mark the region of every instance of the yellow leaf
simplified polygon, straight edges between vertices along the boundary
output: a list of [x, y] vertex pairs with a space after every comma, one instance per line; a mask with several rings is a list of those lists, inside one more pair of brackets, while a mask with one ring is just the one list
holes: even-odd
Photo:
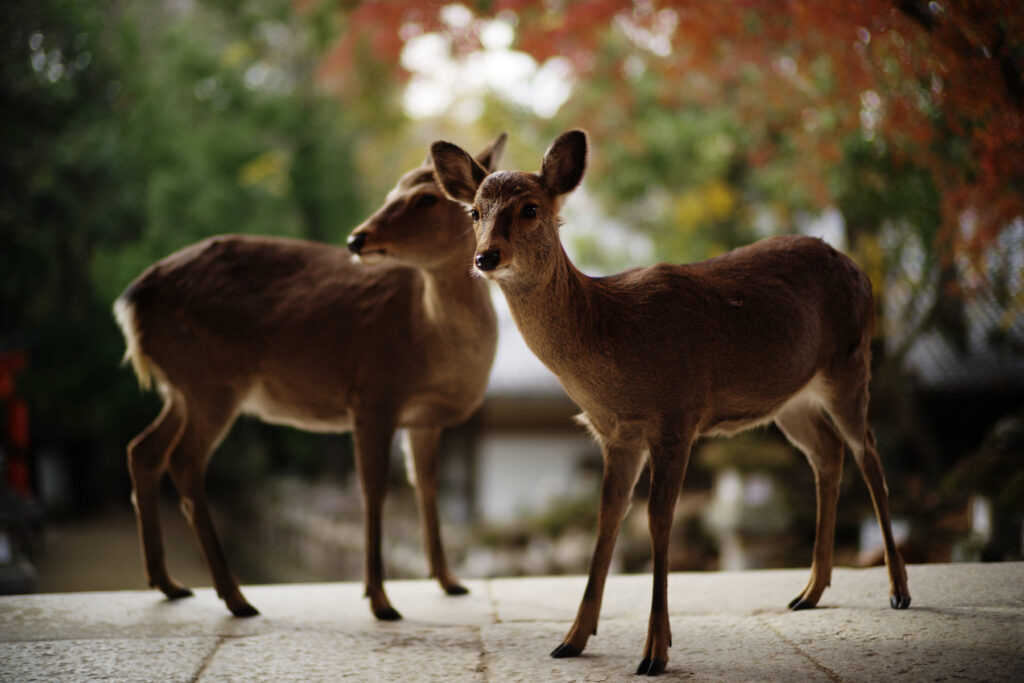
[[251, 56], [252, 52], [248, 44], [242, 41], [234, 41], [226, 46], [222, 51], [220, 56], [221, 62], [224, 66], [231, 67], [237, 66], [245, 61]]
[[282, 196], [290, 188], [290, 157], [284, 150], [272, 149], [252, 159], [239, 170], [239, 184], [244, 187], [258, 186], [274, 196]]

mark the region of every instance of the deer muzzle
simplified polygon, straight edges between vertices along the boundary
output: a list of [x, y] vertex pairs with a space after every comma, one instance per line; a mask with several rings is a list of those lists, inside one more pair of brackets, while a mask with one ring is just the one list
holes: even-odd
[[501, 257], [500, 252], [496, 247], [477, 254], [475, 258], [475, 264], [478, 269], [485, 272], [493, 271], [497, 267], [500, 262]]
[[366, 242], [367, 238], [366, 233], [352, 233], [347, 240], [347, 249], [354, 254], [359, 255]]

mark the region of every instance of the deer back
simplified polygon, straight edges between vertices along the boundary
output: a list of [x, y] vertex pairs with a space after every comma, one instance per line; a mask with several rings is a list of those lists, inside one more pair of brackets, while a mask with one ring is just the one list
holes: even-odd
[[286, 239], [227, 236], [203, 241], [174, 254], [145, 271], [121, 297], [130, 312], [139, 350], [160, 385], [189, 395], [228, 391], [248, 409], [271, 421], [285, 421], [308, 429], [323, 428], [346, 419], [351, 398], [365, 387], [396, 391], [401, 399], [403, 385], [396, 377], [401, 373], [413, 387], [424, 359], [401, 353], [400, 334], [413, 335], [413, 295], [419, 283], [411, 268], [353, 265], [346, 249]]
[[[195, 396], [214, 395], [264, 419], [314, 430], [349, 429], [349, 409], [362, 405], [397, 411], [403, 424], [452, 424], [463, 420], [481, 403], [496, 345], [496, 321], [485, 283], [470, 275], [475, 243], [466, 212], [442, 196], [428, 165], [406, 173], [389, 195], [384, 205], [352, 233], [359, 243], [359, 263], [343, 248], [298, 240], [244, 236], [220, 236], [189, 246], [148, 268], [124, 293], [114, 307], [128, 342], [128, 352], [143, 383], [152, 375], [163, 390]], [[487, 164], [495, 163], [504, 142], [503, 135], [480, 156]]]

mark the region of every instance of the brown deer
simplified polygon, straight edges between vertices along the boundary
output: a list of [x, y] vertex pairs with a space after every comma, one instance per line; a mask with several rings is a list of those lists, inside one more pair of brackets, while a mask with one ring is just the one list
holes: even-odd
[[656, 675], [665, 669], [671, 639], [667, 603], [668, 544], [675, 503], [679, 496], [692, 444], [701, 435], [727, 435], [772, 421], [806, 455], [815, 473], [817, 492], [817, 531], [809, 584], [789, 605], [793, 610], [814, 607], [829, 582], [833, 563], [834, 530], [844, 442], [849, 445], [869, 487], [884, 539], [893, 608], [908, 608], [910, 601], [904, 566], [893, 539], [884, 478], [867, 418], [870, 349], [874, 316], [870, 282], [851, 260], [817, 239], [793, 236], [771, 238], [704, 262], [688, 265], [661, 264], [601, 278], [586, 277], [568, 259], [558, 236], [560, 202], [583, 178], [587, 153], [586, 134], [575, 129], [560, 136], [545, 153], [540, 172], [491, 172], [453, 144], [437, 141], [431, 148], [439, 183], [449, 197], [470, 207], [477, 237], [476, 269], [501, 287], [519, 329], [532, 351], [556, 374], [568, 394], [584, 410], [580, 419], [601, 444], [604, 461], [598, 535], [587, 586], [574, 624], [552, 657], [577, 657], [596, 630], [605, 581], [616, 537], [644, 461], [650, 464], [649, 524], [653, 550], [653, 593], [648, 634], [638, 674]]
[[[211, 455], [239, 413], [316, 432], [353, 432], [365, 519], [365, 585], [373, 615], [382, 620], [400, 619], [384, 592], [381, 546], [382, 509], [388, 480], [390, 447], [397, 427], [406, 429], [409, 477], [416, 489], [430, 571], [449, 595], [467, 593], [449, 569], [442, 546], [436, 500], [439, 438], [442, 428], [463, 422], [481, 404], [496, 348], [497, 324], [486, 283], [471, 272], [475, 243], [471, 222], [460, 205], [443, 197], [428, 161], [402, 176], [379, 209], [352, 232], [346, 248], [297, 240], [242, 236], [214, 237], [185, 248], [145, 270], [116, 301], [114, 310], [127, 342], [127, 355], [144, 389], [154, 380], [165, 401], [160, 415], [128, 445], [128, 462], [148, 581], [172, 600], [193, 594], [167, 573], [157, 508], [159, 481], [167, 471], [181, 496], [182, 508], [197, 535], [219, 596], [236, 617], [259, 613], [245, 599], [227, 563], [213, 526], [204, 489], [205, 468]], [[473, 163], [493, 171], [507, 138], [503, 133]]]

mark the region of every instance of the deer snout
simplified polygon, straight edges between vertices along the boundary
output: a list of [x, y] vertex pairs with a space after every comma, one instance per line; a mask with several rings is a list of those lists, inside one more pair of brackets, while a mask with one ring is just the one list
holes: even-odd
[[356, 228], [350, 235], [346, 244], [348, 249], [360, 263], [367, 265], [377, 264], [385, 260], [392, 245], [389, 241], [381, 240], [379, 225], [367, 221]]
[[366, 233], [359, 232], [361, 233], [354, 233], [350, 235], [347, 241], [347, 249], [354, 254], [359, 255], [366, 242], [367, 238]]
[[496, 248], [492, 248], [477, 254], [475, 258], [475, 264], [478, 269], [485, 272], [492, 271], [497, 267], [500, 261], [501, 257], [500, 251]]

